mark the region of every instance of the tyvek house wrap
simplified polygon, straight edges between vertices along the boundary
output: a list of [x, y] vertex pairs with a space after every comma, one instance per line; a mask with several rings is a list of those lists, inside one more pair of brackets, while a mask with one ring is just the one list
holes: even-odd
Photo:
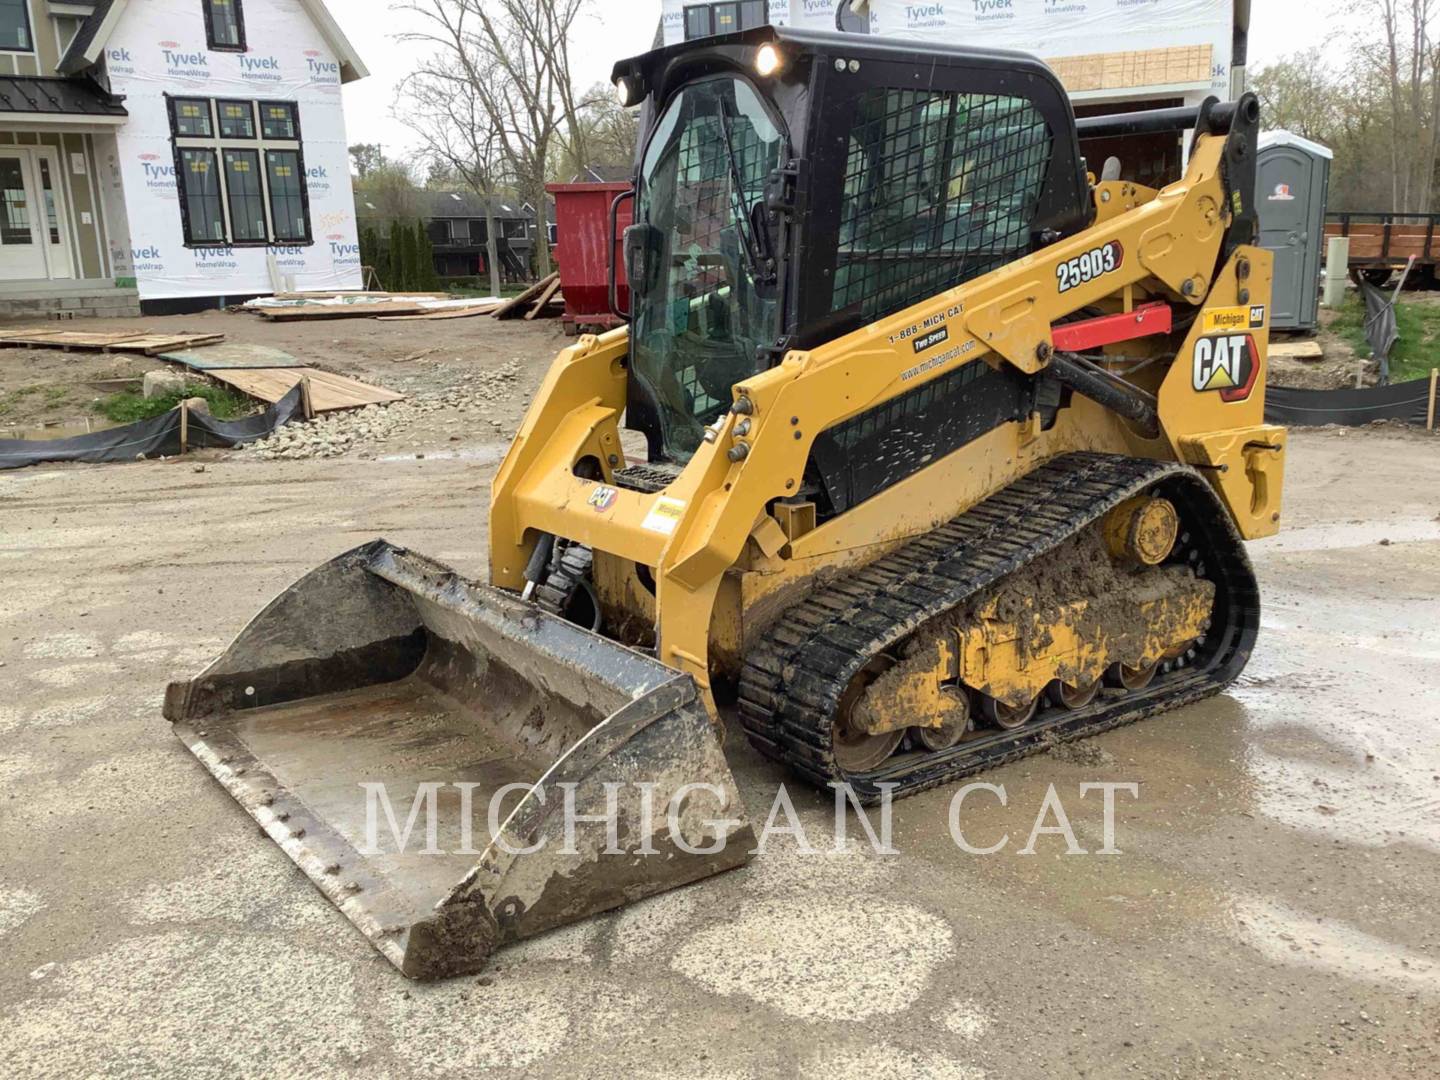
[[[266, 254], [274, 255], [280, 274], [292, 276], [297, 290], [360, 289], [361, 266], [343, 112], [339, 61], [297, 0], [250, 0], [244, 6], [247, 52], [209, 51], [200, 0], [147, 0], [128, 5], [103, 54], [114, 92], [125, 95], [130, 117], [116, 134], [115, 152], [124, 198], [126, 222], [111, 232], [115, 277], [135, 277], [142, 300], [272, 292]], [[282, 100], [298, 102], [313, 244], [307, 245], [187, 247], [184, 241], [166, 92], [172, 95], [245, 100]]]
[[[871, 33], [986, 48], [1018, 49], [1049, 61], [1085, 56], [1097, 64], [1123, 65], [1140, 62], [1123, 54], [1210, 45], [1212, 64], [1207, 80], [1210, 90], [1224, 97], [1229, 92], [1234, 0], [868, 0]], [[834, 31], [837, 0], [768, 0], [771, 24]], [[1161, 64], [1155, 72], [1135, 73], [1125, 80], [1126, 89], [1157, 89], [1180, 85], [1196, 90], [1199, 80], [1177, 78], [1175, 70], [1166, 71], [1165, 58], [1150, 58], [1150, 65]], [[684, 41], [684, 8], [706, 0], [663, 0], [666, 44]], [[1078, 101], [1097, 95], [1097, 91], [1071, 90]]]

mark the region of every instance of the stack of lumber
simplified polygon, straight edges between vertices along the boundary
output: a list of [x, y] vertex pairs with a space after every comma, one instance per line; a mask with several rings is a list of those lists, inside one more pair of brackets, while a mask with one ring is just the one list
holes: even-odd
[[523, 317], [527, 322], [543, 315], [557, 315], [563, 312], [563, 297], [560, 293], [560, 279], [557, 271], [533, 285], [520, 294], [503, 303], [492, 312], [493, 318], [508, 319]]
[[284, 293], [256, 299], [244, 305], [244, 309], [276, 322], [297, 322], [354, 318], [399, 319], [421, 319], [460, 318], [491, 314], [502, 302], [497, 298], [461, 299], [438, 293], [393, 293], [364, 292], [358, 293], [310, 294]]
[[96, 332], [25, 328], [0, 333], [0, 347], [54, 348], [64, 350], [136, 353], [153, 356], [163, 352], [219, 343], [225, 339], [223, 334], [182, 332], [156, 333], [140, 330]]

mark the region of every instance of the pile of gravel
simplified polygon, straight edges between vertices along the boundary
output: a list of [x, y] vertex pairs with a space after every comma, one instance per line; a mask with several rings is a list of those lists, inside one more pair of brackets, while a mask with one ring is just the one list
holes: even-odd
[[[445, 389], [418, 394], [397, 402], [323, 414], [308, 422], [293, 422], [245, 448], [248, 453], [258, 460], [336, 457], [362, 445], [387, 441], [426, 419], [429, 414], [442, 411], [483, 412], [489, 405], [506, 400], [512, 395], [520, 370], [519, 362], [512, 360], [503, 367], [489, 371], [466, 371], [458, 376], [456, 384]], [[491, 424], [499, 431], [500, 422], [492, 419]]]

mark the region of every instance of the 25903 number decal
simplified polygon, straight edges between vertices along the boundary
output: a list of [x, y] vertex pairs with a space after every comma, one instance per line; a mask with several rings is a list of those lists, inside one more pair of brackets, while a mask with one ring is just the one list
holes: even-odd
[[1119, 269], [1123, 262], [1123, 248], [1119, 241], [1112, 241], [1104, 245], [1088, 251], [1057, 266], [1058, 291], [1063, 293], [1092, 281], [1103, 275]]

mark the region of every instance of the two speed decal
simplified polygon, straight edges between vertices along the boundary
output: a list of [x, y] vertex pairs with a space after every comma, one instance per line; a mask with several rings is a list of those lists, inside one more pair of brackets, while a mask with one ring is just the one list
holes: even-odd
[[1119, 241], [1112, 241], [1104, 245], [1092, 249], [1057, 266], [1058, 292], [1064, 293], [1119, 269], [1123, 262], [1123, 248]]

